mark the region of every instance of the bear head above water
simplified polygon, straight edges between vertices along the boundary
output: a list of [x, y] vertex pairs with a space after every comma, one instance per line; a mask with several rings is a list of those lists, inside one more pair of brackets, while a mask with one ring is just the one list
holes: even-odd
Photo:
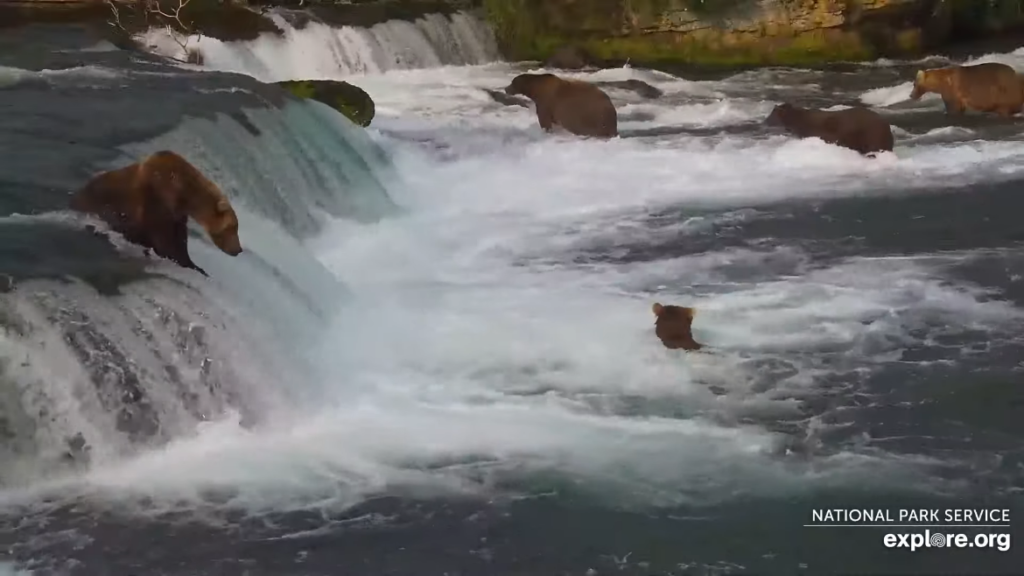
[[655, 326], [655, 333], [668, 349], [699, 350], [704, 347], [693, 339], [691, 327], [696, 312], [694, 308], [654, 303], [652, 309], [656, 317]]

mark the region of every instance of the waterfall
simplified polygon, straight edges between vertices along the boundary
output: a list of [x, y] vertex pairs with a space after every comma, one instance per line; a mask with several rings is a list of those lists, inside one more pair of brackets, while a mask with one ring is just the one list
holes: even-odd
[[[335, 27], [313, 20], [298, 28], [280, 13], [271, 13], [270, 17], [284, 32], [283, 37], [265, 33], [255, 40], [243, 42], [222, 42], [213, 38], [192, 36], [187, 45], [200, 49], [206, 66], [218, 70], [245, 73], [265, 81], [296, 79], [336, 78], [356, 74], [370, 74], [388, 71], [442, 66], [483, 64], [499, 60], [499, 52], [493, 34], [483, 21], [468, 12], [458, 12], [450, 15], [428, 14], [414, 21], [390, 20], [367, 28], [351, 26]], [[181, 48], [163, 29], [151, 29], [143, 41], [159, 53], [182, 59]]]
[[[117, 253], [104, 242], [90, 254], [70, 256], [85, 272], [27, 275], [0, 299], [0, 486], [26, 484], [43, 475], [85, 462], [96, 466], [194, 432], [200, 423], [236, 415], [246, 427], [298, 406], [313, 388], [303, 357], [345, 293], [344, 286], [305, 249], [302, 240], [315, 236], [328, 217], [374, 220], [395, 212], [385, 189], [396, 179], [382, 150], [359, 128], [321, 103], [290, 101], [281, 108], [253, 108], [207, 118], [188, 118], [175, 129], [145, 141], [121, 145], [124, 156], [110, 165], [124, 165], [158, 149], [172, 149], [182, 154], [226, 191], [238, 213], [244, 253], [236, 258], [226, 257], [199, 235], [189, 241], [195, 261], [212, 274], [207, 280], [164, 261], [144, 260], [138, 247], [127, 245]], [[38, 261], [43, 245], [61, 245], [72, 251], [88, 245], [79, 217], [59, 211], [40, 215], [0, 217], [0, 233], [5, 239], [4, 262]]]

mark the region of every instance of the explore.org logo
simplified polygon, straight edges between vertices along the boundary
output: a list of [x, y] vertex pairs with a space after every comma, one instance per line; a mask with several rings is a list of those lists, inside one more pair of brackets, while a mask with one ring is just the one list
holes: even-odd
[[888, 548], [909, 548], [911, 552], [923, 548], [993, 548], [1001, 552], [1008, 552], [1011, 546], [1011, 537], [1009, 533], [979, 533], [971, 535], [963, 533], [934, 533], [926, 529], [921, 533], [886, 533], [883, 537], [883, 544]]
[[[890, 528], [882, 537], [883, 544], [888, 548], [906, 548], [912, 551], [924, 549], [990, 549], [1005, 553], [1011, 549], [1009, 509], [891, 509], [812, 509], [811, 523], [803, 525], [809, 528]], [[895, 528], [911, 528], [917, 531], [891, 530]], [[995, 528], [1005, 529], [998, 532], [991, 532]]]

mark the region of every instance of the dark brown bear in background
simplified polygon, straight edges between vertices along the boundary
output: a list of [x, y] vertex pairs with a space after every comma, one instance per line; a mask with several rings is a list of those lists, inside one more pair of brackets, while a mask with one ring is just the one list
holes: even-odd
[[703, 346], [693, 339], [691, 328], [693, 319], [696, 313], [695, 309], [687, 307], [654, 303], [652, 309], [656, 317], [655, 332], [657, 336], [668, 349], [700, 350]]
[[71, 198], [70, 209], [99, 217], [113, 230], [123, 235], [126, 240], [153, 250], [156, 254], [171, 260], [183, 267], [208, 275], [191, 260], [187, 247], [187, 221], [190, 216], [206, 230], [214, 244], [228, 255], [236, 256], [243, 251], [238, 236], [238, 219], [230, 203], [220, 189], [191, 164], [174, 152], [160, 151], [134, 164], [97, 175]]
[[890, 124], [878, 113], [863, 107], [857, 107], [835, 111], [827, 111], [802, 108], [788, 103], [783, 103], [775, 107], [764, 122], [769, 125], [781, 126], [789, 132], [801, 138], [816, 137], [830, 144], [842, 146], [856, 151], [863, 155], [871, 155], [878, 152], [893, 150], [894, 140]]
[[560, 126], [571, 133], [581, 136], [608, 138], [617, 136], [617, 112], [609, 97], [599, 88], [587, 82], [560, 78], [552, 74], [522, 74], [515, 77], [505, 89], [507, 95], [524, 95], [534, 102], [539, 123], [544, 130], [549, 131], [556, 125]]
[[984, 63], [968, 66], [955, 66], [918, 71], [910, 97], [913, 101], [919, 99], [926, 93], [936, 93], [942, 97], [947, 114], [961, 115], [968, 109], [980, 112], [993, 112], [1005, 118], [1018, 114], [1024, 105], [1024, 81], [1011, 66], [999, 63]]

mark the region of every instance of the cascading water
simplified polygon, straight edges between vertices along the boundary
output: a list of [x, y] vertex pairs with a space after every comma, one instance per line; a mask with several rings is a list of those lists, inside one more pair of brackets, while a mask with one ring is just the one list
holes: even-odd
[[[470, 13], [458, 12], [449, 15], [429, 14], [410, 22], [402, 20], [389, 20], [367, 28], [353, 26], [335, 27], [313, 20], [298, 28], [280, 13], [270, 12], [271, 18], [285, 32], [281, 37], [265, 34], [253, 41], [225, 43], [213, 38], [193, 36], [187, 39], [188, 45], [202, 52], [205, 65], [218, 70], [240, 72], [268, 81], [292, 80], [300, 70], [305, 79], [329, 78], [355, 74], [371, 74], [394, 70], [481, 64], [500, 60], [493, 33], [480, 19]], [[143, 41], [165, 55], [182, 59], [181, 48], [164, 30], [152, 29]]]
[[[120, 156], [93, 167], [94, 171], [126, 164], [162, 148], [179, 151], [227, 192], [243, 224], [239, 232], [246, 252], [236, 258], [226, 257], [199, 235], [189, 241], [194, 259], [212, 273], [205, 281], [163, 261], [144, 265], [138, 248], [111, 237], [124, 255], [113, 255], [102, 241], [75, 238], [84, 223], [93, 221], [57, 211], [37, 216], [11, 216], [0, 222], [16, 256], [23, 236], [65, 236], [64, 241], [93, 243], [93, 252], [75, 256], [87, 271], [87, 259], [110, 262], [114, 271], [99, 279], [96, 273], [54, 273], [52, 280], [29, 271], [19, 274], [12, 289], [0, 299], [0, 431], [0, 486], [25, 485], [74, 462], [99, 468], [153, 446], [194, 434], [199, 423], [238, 413], [243, 426], [251, 426], [295, 407], [311, 388], [303, 375], [304, 355], [344, 294], [344, 287], [311, 256], [301, 243], [319, 232], [327, 217], [369, 222], [396, 211], [385, 189], [394, 179], [382, 150], [360, 129], [321, 103], [289, 101], [279, 109], [254, 106], [207, 118], [186, 119], [178, 128], [141, 142], [119, 145]], [[152, 72], [120, 74], [50, 75], [58, 84], [62, 78], [85, 78], [99, 90], [134, 79], [144, 83]], [[22, 70], [19, 76], [25, 90], [44, 75]], [[219, 88], [203, 88], [214, 98]]]

